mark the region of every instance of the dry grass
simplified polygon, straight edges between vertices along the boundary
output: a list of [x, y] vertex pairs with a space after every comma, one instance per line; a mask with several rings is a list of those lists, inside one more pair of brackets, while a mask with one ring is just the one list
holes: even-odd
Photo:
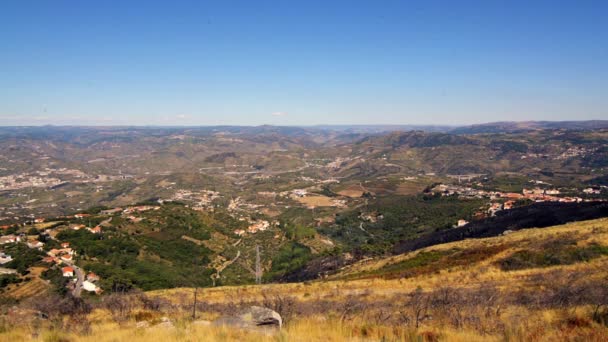
[[407, 180], [403, 182], [399, 184], [398, 184], [396, 189], [395, 194], [400, 195], [414, 195], [420, 193], [424, 190], [427, 185], [427, 183], [423, 181], [417, 180]]
[[[176, 321], [174, 327], [153, 326], [145, 328], [138, 328], [135, 321], [130, 321], [120, 325], [103, 318], [103, 313], [95, 312], [91, 331], [85, 334], [79, 334], [60, 329], [41, 328], [32, 325], [19, 327], [0, 334], [0, 341], [82, 341], [101, 342], [128, 341], [132, 342], [167, 341], [278, 341], [327, 341], [331, 342], [354, 341], [494, 341], [605, 341], [608, 336], [607, 328], [585, 323], [578, 327], [560, 322], [561, 313], [552, 311], [530, 313], [523, 310], [518, 311], [514, 310], [504, 314], [503, 322], [514, 322], [500, 332], [488, 331], [484, 333], [468, 328], [456, 329], [452, 327], [429, 324], [423, 325], [417, 329], [403, 325], [387, 325], [374, 323], [362, 316], [344, 322], [331, 316], [316, 315], [296, 320], [280, 331], [267, 333], [212, 325], [192, 323], [186, 320]], [[521, 322], [521, 315], [525, 315], [529, 320]]]
[[361, 197], [366, 190], [365, 188], [364, 188], [360, 185], [351, 185], [337, 192], [339, 195], [352, 198], [357, 198]]
[[332, 198], [325, 196], [317, 195], [319, 196], [312, 196], [298, 197], [297, 200], [298, 201], [308, 207], [315, 207], [332, 206], [336, 206], [336, 204]]

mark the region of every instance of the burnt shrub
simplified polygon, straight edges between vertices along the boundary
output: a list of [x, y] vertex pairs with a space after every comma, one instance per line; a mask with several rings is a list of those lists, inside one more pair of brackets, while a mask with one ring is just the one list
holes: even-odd
[[262, 306], [273, 310], [278, 313], [281, 317], [284, 323], [287, 323], [294, 317], [296, 309], [296, 299], [290, 296], [286, 296], [276, 292], [262, 292], [263, 297]]
[[561, 245], [555, 244], [539, 250], [520, 250], [503, 259], [498, 262], [498, 266], [505, 271], [561, 265], [567, 265], [581, 262], [585, 262], [599, 257], [604, 255], [608, 255], [608, 247], [597, 244], [592, 244], [584, 247], [580, 247], [569, 245]]

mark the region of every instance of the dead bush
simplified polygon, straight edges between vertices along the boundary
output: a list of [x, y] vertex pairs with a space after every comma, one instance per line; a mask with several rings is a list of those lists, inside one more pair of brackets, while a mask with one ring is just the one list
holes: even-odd
[[124, 294], [114, 293], [104, 298], [103, 303], [104, 307], [109, 310], [115, 322], [119, 323], [123, 323], [128, 320], [132, 311], [136, 307], [132, 296]]
[[342, 322], [350, 320], [355, 316], [366, 308], [366, 304], [362, 302], [352, 295], [349, 295], [338, 307], [338, 312], [340, 321]]
[[263, 298], [262, 302], [262, 306], [273, 310], [281, 315], [284, 324], [288, 322], [295, 316], [296, 306], [297, 301], [294, 297], [290, 296], [286, 296], [276, 292], [266, 291], [262, 293]]
[[402, 311], [402, 315], [409, 317], [408, 322], [414, 323], [413, 324], [416, 329], [419, 327], [423, 320], [430, 318], [428, 311], [430, 307], [430, 300], [431, 296], [427, 294], [419, 287], [413, 292], [409, 294], [406, 303], [405, 307]]

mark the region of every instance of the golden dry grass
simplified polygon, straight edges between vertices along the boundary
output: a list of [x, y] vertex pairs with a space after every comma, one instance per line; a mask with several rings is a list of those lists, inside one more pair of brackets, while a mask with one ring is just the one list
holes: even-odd
[[[68, 332], [63, 329], [46, 329], [33, 325], [23, 326], [0, 333], [0, 341], [50, 341], [114, 342], [125, 341], [133, 342], [168, 341], [257, 341], [266, 342], [295, 341], [299, 342], [316, 341], [340, 342], [345, 341], [453, 341], [457, 342], [494, 341], [605, 341], [608, 336], [607, 329], [596, 326], [569, 327], [557, 324], [561, 313], [551, 311], [529, 313], [522, 309], [504, 314], [515, 323], [500, 334], [492, 333], [483, 333], [469, 329], [456, 329], [446, 326], [425, 325], [417, 329], [405, 326], [392, 326], [372, 323], [362, 318], [356, 318], [345, 323], [330, 316], [318, 315], [296, 320], [279, 331], [263, 332], [239, 329], [223, 326], [216, 326], [183, 320], [176, 320], [172, 328], [159, 325], [147, 327], [137, 327], [135, 321], [126, 322], [120, 325], [109, 320], [108, 315], [102, 312], [93, 312], [92, 329], [87, 333]], [[526, 314], [528, 321], [516, 321]]]

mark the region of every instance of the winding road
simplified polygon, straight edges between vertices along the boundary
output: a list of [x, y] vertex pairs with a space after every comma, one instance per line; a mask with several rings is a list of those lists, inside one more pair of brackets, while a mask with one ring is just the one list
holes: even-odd
[[82, 288], [84, 280], [84, 273], [82, 269], [70, 262], [66, 262], [64, 261], [67, 265], [72, 267], [74, 269], [77, 279], [74, 289], [72, 292], [72, 295], [77, 298], [81, 297]]

